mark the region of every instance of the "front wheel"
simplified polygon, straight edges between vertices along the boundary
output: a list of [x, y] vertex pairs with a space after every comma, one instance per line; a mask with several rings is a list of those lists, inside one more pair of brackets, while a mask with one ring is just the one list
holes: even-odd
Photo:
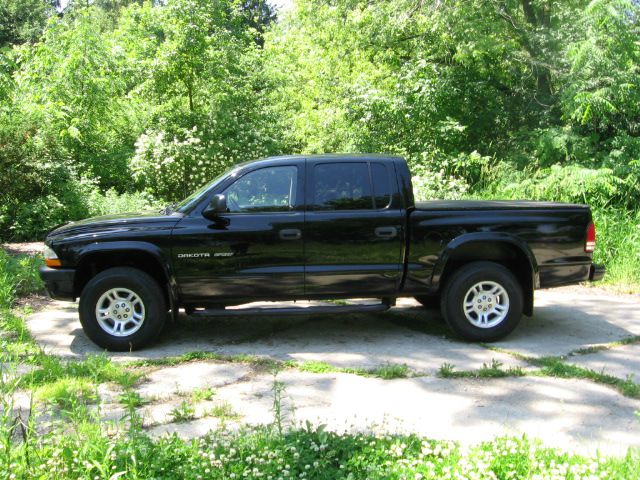
[[166, 303], [164, 295], [158, 283], [150, 276], [144, 272], [134, 268], [124, 267], [115, 267], [101, 272], [90, 280], [84, 288], [80, 297], [79, 308], [80, 321], [87, 336], [99, 346], [112, 351], [131, 351], [142, 347], [152, 342], [162, 330], [166, 315]]
[[523, 296], [521, 287], [517, 279], [507, 268], [492, 262], [473, 262], [462, 267], [453, 273], [447, 282], [441, 300], [441, 310], [446, 322], [455, 333], [468, 340], [489, 342], [498, 340], [509, 334], [518, 324], [522, 315]]

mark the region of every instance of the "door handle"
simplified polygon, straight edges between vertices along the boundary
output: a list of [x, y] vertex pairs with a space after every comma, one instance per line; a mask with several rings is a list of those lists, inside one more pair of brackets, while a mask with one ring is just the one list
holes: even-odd
[[375, 230], [375, 234], [377, 237], [390, 239], [396, 237], [398, 232], [398, 231], [396, 227], [377, 227]]
[[279, 231], [279, 235], [280, 239], [285, 240], [297, 240], [301, 239], [302, 235], [301, 230], [297, 229], [284, 229]]

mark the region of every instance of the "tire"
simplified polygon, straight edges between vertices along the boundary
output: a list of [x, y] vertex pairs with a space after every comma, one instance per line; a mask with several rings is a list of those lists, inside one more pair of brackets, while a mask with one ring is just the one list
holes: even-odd
[[440, 308], [440, 295], [423, 295], [414, 297], [416, 301], [418, 301], [422, 305], [427, 308]]
[[[154, 341], [161, 331], [165, 323], [167, 310], [165, 297], [161, 288], [153, 278], [143, 271], [128, 267], [114, 267], [101, 272], [90, 280], [84, 288], [80, 297], [79, 308], [80, 321], [87, 336], [99, 346], [111, 351], [132, 351], [143, 347]], [[99, 308], [104, 312], [101, 316], [98, 311]]]
[[492, 342], [503, 338], [514, 330], [522, 317], [523, 301], [522, 289], [517, 279], [507, 268], [493, 262], [481, 261], [468, 264], [455, 271], [446, 283], [441, 300], [441, 312], [446, 322], [453, 331], [464, 339], [472, 341]]

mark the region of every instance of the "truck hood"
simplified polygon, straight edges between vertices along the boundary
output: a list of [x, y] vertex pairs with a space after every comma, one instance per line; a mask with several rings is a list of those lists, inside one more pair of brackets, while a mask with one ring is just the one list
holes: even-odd
[[183, 214], [175, 212], [169, 215], [166, 215], [157, 211], [146, 211], [137, 213], [128, 213], [93, 217], [77, 221], [70, 222], [54, 229], [47, 236], [45, 242], [48, 244], [64, 238], [64, 240], [76, 239], [87, 236], [95, 237], [104, 236], [109, 236], [120, 233], [139, 231], [143, 231], [149, 229], [166, 228], [170, 228], [182, 218]]

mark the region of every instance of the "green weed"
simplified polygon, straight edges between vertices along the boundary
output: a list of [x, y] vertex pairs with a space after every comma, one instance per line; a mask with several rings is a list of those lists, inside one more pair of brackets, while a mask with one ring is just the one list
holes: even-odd
[[36, 388], [34, 394], [36, 400], [47, 404], [54, 405], [63, 410], [70, 410], [73, 406], [82, 404], [93, 403], [98, 400], [93, 383], [89, 380], [85, 378], [62, 378]]
[[524, 376], [525, 372], [519, 367], [510, 367], [507, 369], [503, 369], [503, 364], [493, 358], [490, 364], [483, 363], [483, 365], [479, 370], [460, 371], [456, 371], [454, 365], [447, 363], [442, 364], [437, 373], [438, 376], [442, 378], [499, 378]]
[[318, 373], [347, 373], [367, 377], [375, 377], [389, 380], [399, 378], [404, 378], [412, 376], [408, 366], [403, 364], [386, 364], [379, 367], [369, 369], [359, 368], [353, 368], [337, 367], [322, 361], [305, 361], [294, 366], [303, 372]]
[[191, 420], [195, 418], [195, 411], [194, 407], [189, 404], [186, 400], [182, 400], [179, 405], [172, 409], [169, 414], [173, 422], [180, 423], [186, 422]]
[[373, 376], [386, 380], [401, 378], [406, 378], [410, 375], [410, 371], [408, 366], [404, 364], [401, 365], [397, 364], [387, 364], [380, 367], [370, 370], [369, 373]]
[[214, 417], [218, 418], [222, 420], [232, 420], [237, 419], [240, 417], [238, 413], [236, 413], [231, 405], [227, 402], [223, 402], [213, 407], [208, 413], [210, 415]]
[[640, 398], [640, 384], [635, 383], [631, 377], [624, 380], [603, 372], [599, 372], [567, 363], [558, 357], [544, 357], [540, 358], [530, 358], [530, 363], [541, 368], [538, 372], [533, 372], [534, 375], [541, 375], [562, 378], [567, 378], [588, 379], [598, 383], [615, 387], [624, 395], [633, 398]]
[[216, 393], [214, 388], [209, 387], [198, 388], [193, 390], [190, 395], [192, 402], [197, 403], [201, 401], [210, 401], [214, 397]]
[[137, 392], [132, 390], [127, 390], [119, 396], [119, 400], [121, 404], [129, 409], [134, 408], [138, 408], [142, 406], [149, 401], [145, 399]]

